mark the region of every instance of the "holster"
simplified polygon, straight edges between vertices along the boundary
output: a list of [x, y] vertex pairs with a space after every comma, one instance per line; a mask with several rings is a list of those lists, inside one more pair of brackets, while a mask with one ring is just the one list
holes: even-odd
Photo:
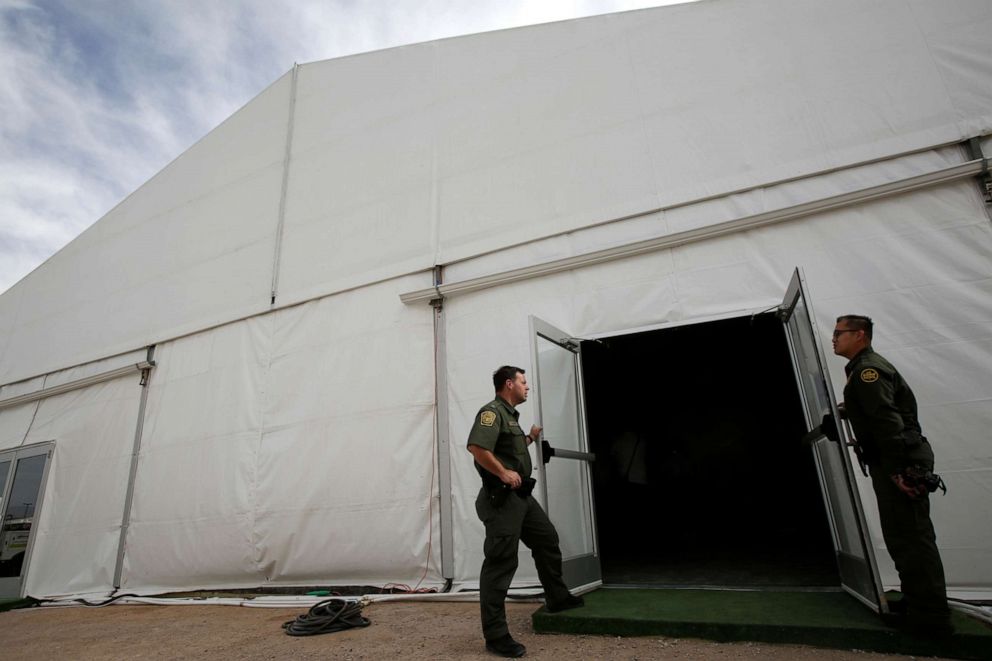
[[504, 504], [511, 491], [509, 487], [500, 483], [499, 487], [495, 486], [486, 485], [486, 491], [490, 504], [493, 508], [498, 509]]
[[523, 478], [521, 486], [516, 489], [512, 489], [507, 485], [494, 478], [492, 479], [484, 479], [484, 487], [491, 506], [498, 509], [504, 504], [511, 493], [515, 494], [520, 498], [525, 499], [530, 496], [536, 484], [535, 478]]
[[536, 485], [536, 480], [533, 478], [524, 478], [520, 487], [513, 491], [521, 498], [526, 499], [531, 494]]
[[504, 504], [510, 493], [511, 489], [495, 476], [487, 472], [482, 475], [483, 481], [483, 486], [490, 504], [494, 508], [498, 509]]
[[901, 474], [904, 482], [910, 487], [918, 489], [922, 493], [924, 489], [928, 493], [933, 493], [939, 489], [945, 494], [947, 490], [946, 486], [940, 475], [933, 473], [931, 469], [925, 466], [917, 466], [907, 466]]

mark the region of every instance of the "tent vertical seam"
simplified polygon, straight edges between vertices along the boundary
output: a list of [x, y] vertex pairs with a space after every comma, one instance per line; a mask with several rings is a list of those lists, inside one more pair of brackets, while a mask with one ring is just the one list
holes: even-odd
[[275, 233], [273, 263], [270, 297], [270, 306], [275, 305], [278, 289], [281, 264], [281, 252], [285, 221], [285, 214], [288, 189], [288, 183], [295, 125], [295, 111], [299, 65], [294, 63], [291, 78], [286, 136], [280, 196], [276, 229]]

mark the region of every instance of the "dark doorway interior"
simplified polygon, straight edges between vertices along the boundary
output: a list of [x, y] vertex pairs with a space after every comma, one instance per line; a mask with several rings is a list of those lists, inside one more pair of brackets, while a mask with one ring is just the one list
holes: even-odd
[[686, 585], [745, 587], [839, 586], [828, 521], [810, 448], [799, 442], [805, 431], [802, 409], [782, 324], [772, 313], [582, 342], [583, 366], [590, 444], [597, 457], [592, 469], [604, 583], [618, 585]]

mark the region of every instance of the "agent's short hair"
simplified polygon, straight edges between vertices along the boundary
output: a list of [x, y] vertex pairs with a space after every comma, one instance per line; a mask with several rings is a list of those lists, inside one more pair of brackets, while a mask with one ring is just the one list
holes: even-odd
[[870, 317], [862, 315], [844, 315], [837, 318], [836, 323], [844, 322], [850, 330], [860, 330], [864, 331], [867, 338], [871, 341], [873, 334], [873, 322]]
[[525, 370], [515, 366], [505, 365], [498, 368], [493, 374], [493, 382], [495, 390], [498, 393], [503, 387], [507, 379], [508, 380], [514, 380], [517, 373], [524, 374]]

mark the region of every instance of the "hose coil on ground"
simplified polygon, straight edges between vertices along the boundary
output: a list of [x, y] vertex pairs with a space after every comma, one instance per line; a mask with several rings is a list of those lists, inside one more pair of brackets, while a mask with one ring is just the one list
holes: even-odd
[[305, 614], [286, 622], [282, 626], [287, 635], [296, 636], [309, 636], [336, 632], [354, 628], [368, 627], [371, 620], [361, 615], [363, 604], [358, 601], [350, 601], [345, 599], [335, 598], [317, 603]]

